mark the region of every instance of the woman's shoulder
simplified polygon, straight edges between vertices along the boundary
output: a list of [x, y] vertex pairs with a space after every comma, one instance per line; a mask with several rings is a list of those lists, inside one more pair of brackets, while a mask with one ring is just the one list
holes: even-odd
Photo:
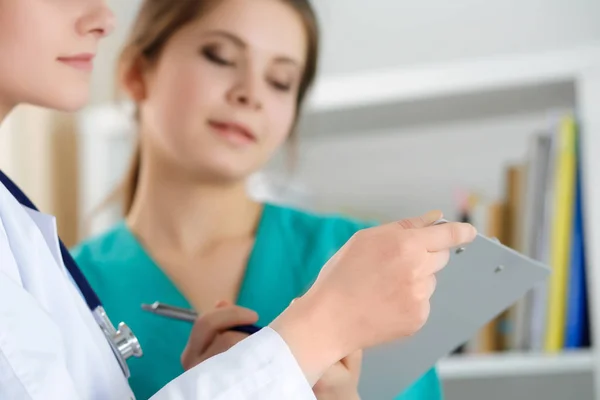
[[296, 240], [302, 241], [302, 239], [313, 242], [317, 239], [322, 243], [341, 242], [341, 244], [345, 243], [353, 234], [360, 230], [377, 225], [378, 223], [374, 221], [360, 219], [356, 217], [345, 215], [339, 212], [331, 212], [302, 209], [294, 206], [269, 204], [273, 214], [277, 215], [277, 222], [284, 233], [294, 236]]
[[403, 392], [394, 399], [396, 400], [442, 400], [444, 397], [442, 384], [436, 367], [433, 367], [417, 380]]
[[376, 225], [375, 222], [364, 220], [334, 212], [328, 212], [302, 209], [297, 207], [282, 205], [269, 205], [268, 216], [265, 220], [269, 228], [263, 230], [263, 235], [268, 237], [267, 244], [269, 253], [272, 257], [277, 251], [281, 251], [286, 260], [286, 264], [293, 268], [298, 268], [306, 274], [305, 279], [308, 283], [314, 279], [322, 267], [357, 231]]
[[88, 276], [98, 274], [100, 269], [106, 270], [108, 269], [119, 268], [119, 264], [127, 263], [134, 255], [131, 253], [134, 247], [128, 245], [131, 241], [129, 232], [124, 222], [119, 222], [104, 232], [86, 239], [70, 249], [71, 254], [84, 274]]

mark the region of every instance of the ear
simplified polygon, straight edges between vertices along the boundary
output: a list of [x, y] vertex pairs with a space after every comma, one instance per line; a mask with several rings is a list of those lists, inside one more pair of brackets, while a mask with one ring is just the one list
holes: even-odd
[[120, 71], [120, 82], [121, 86], [128, 95], [134, 102], [138, 103], [146, 99], [148, 90], [147, 91], [148, 82], [147, 84], [148, 75], [146, 71], [147, 66], [145, 64], [140, 58], [124, 67]]

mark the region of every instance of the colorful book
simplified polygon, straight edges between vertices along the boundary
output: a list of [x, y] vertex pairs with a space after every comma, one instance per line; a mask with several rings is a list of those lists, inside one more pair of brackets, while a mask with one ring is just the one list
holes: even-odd
[[568, 284], [573, 216], [573, 208], [575, 193], [576, 155], [576, 137], [575, 120], [571, 115], [563, 119], [558, 133], [556, 173], [554, 212], [554, 218], [551, 229], [551, 254], [550, 263], [552, 270], [548, 295], [548, 315], [545, 348], [546, 352], [558, 352], [564, 348], [564, 327], [566, 323], [566, 297]]
[[570, 349], [584, 347], [586, 339], [587, 311], [586, 268], [585, 249], [584, 242], [583, 207], [581, 173], [581, 161], [579, 143], [577, 139], [577, 157], [576, 184], [572, 230], [569, 278], [568, 283], [565, 334], [565, 347]]

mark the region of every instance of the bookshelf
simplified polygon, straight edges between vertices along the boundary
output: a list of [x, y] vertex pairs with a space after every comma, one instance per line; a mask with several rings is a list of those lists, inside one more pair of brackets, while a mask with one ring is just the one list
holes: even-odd
[[[588, 221], [585, 235], [588, 242], [593, 244], [600, 243], [600, 230], [597, 225], [600, 221], [600, 173], [600, 159], [594, 149], [600, 149], [600, 67], [596, 66], [587, 69], [577, 76], [578, 96], [578, 104], [581, 114], [581, 119], [586, 131], [581, 139], [585, 142], [583, 153], [584, 166], [583, 178], [585, 183], [584, 196], [587, 206], [584, 210], [584, 218]], [[598, 345], [600, 341], [600, 294], [597, 289], [600, 285], [600, 253], [597, 245], [589, 245], [587, 250], [588, 264], [587, 272], [589, 277], [588, 290], [590, 298], [590, 315], [592, 330], [592, 339], [596, 346], [594, 353], [593, 368], [595, 392], [596, 397], [600, 396], [600, 356], [598, 352]]]
[[[595, 243], [600, 243], [600, 183], [600, 67], [600, 45], [550, 52], [461, 61], [445, 64], [394, 70], [376, 71], [322, 79], [313, 93], [302, 127], [303, 134], [319, 141], [347, 139], [346, 132], [358, 133], [418, 125], [432, 119], [448, 120], [473, 118], [502, 107], [507, 111], [522, 109], [539, 110], [566, 107], [575, 110], [581, 129], [584, 199], [585, 234], [587, 263], [586, 268], [592, 343], [600, 343], [600, 296], [595, 288], [600, 287], [600, 253]], [[600, 358], [595, 348], [559, 351], [555, 353], [510, 351], [494, 353], [451, 356], [439, 361], [440, 376], [449, 388], [448, 399], [475, 398], [487, 392], [505, 392], [501, 385], [507, 384], [523, 388], [532, 398], [559, 399], [552, 396], [574, 396], [578, 398], [600, 398]], [[564, 392], [566, 381], [590, 388], [573, 392]], [[460, 385], [476, 386], [479, 392], [463, 390]]]
[[529, 354], [517, 352], [509, 352], [494, 354], [457, 356], [441, 361], [438, 366], [440, 375], [444, 380], [455, 380], [481, 378], [514, 377], [530, 376], [534, 377], [547, 374], [568, 374], [580, 372], [592, 372], [594, 365], [594, 358], [592, 352], [585, 350], [580, 351], [571, 351], [560, 354]]
[[[493, 115], [499, 109], [509, 112], [563, 108], [575, 108], [582, 130], [584, 174], [584, 190], [586, 230], [586, 243], [600, 243], [600, 198], [600, 74], [600, 46], [588, 46], [573, 49], [472, 60], [394, 70], [372, 71], [350, 75], [320, 78], [309, 97], [300, 126], [302, 138], [317, 141], [346, 141], [348, 132], [360, 132], [418, 125], [427, 122], [477, 119], [480, 115]], [[600, 396], [600, 355], [595, 348], [550, 354], [511, 352], [492, 354], [453, 356], [440, 360], [439, 369], [441, 378], [450, 384], [471, 382], [475, 385], [492, 385], [494, 380], [505, 382], [530, 380], [528, 390], [537, 390], [535, 380], [545, 378], [546, 391], [535, 393], [531, 397], [554, 400], [571, 378], [595, 391], [591, 398]], [[81, 221], [108, 193], [127, 164], [124, 158], [133, 142], [127, 115], [115, 110], [114, 105], [92, 107], [79, 115], [82, 137], [80, 154], [83, 172], [80, 179]], [[594, 289], [600, 287], [600, 250], [597, 246], [587, 245], [587, 275], [593, 343], [600, 343], [600, 294]], [[113, 216], [108, 215], [102, 220], [95, 230], [100, 230], [111, 222]], [[587, 393], [576, 398], [587, 398]]]
[[366, 107], [401, 101], [411, 102], [415, 100], [476, 92], [487, 92], [499, 89], [517, 89], [538, 84], [546, 86], [561, 82], [577, 80], [582, 73], [600, 64], [600, 46], [589, 46], [534, 54], [524, 54], [513, 56], [503, 56], [474, 60], [465, 60], [437, 65], [407, 68], [371, 71], [352, 75], [325, 77], [316, 85], [309, 99], [308, 107], [309, 113], [325, 113], [339, 110]]

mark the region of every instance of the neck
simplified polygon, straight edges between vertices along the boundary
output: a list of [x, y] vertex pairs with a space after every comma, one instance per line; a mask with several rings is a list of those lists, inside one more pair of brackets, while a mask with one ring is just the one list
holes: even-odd
[[225, 184], [203, 183], [181, 174], [169, 173], [168, 169], [159, 167], [154, 163], [142, 163], [135, 198], [127, 218], [127, 223], [131, 230], [148, 246], [156, 245], [186, 254], [196, 254], [207, 248], [229, 239], [239, 239], [253, 236], [255, 228], [261, 213], [262, 207], [247, 196], [244, 181], [233, 184]]
[[14, 107], [9, 101], [7, 101], [3, 100], [5, 99], [0, 98], [0, 126]]

